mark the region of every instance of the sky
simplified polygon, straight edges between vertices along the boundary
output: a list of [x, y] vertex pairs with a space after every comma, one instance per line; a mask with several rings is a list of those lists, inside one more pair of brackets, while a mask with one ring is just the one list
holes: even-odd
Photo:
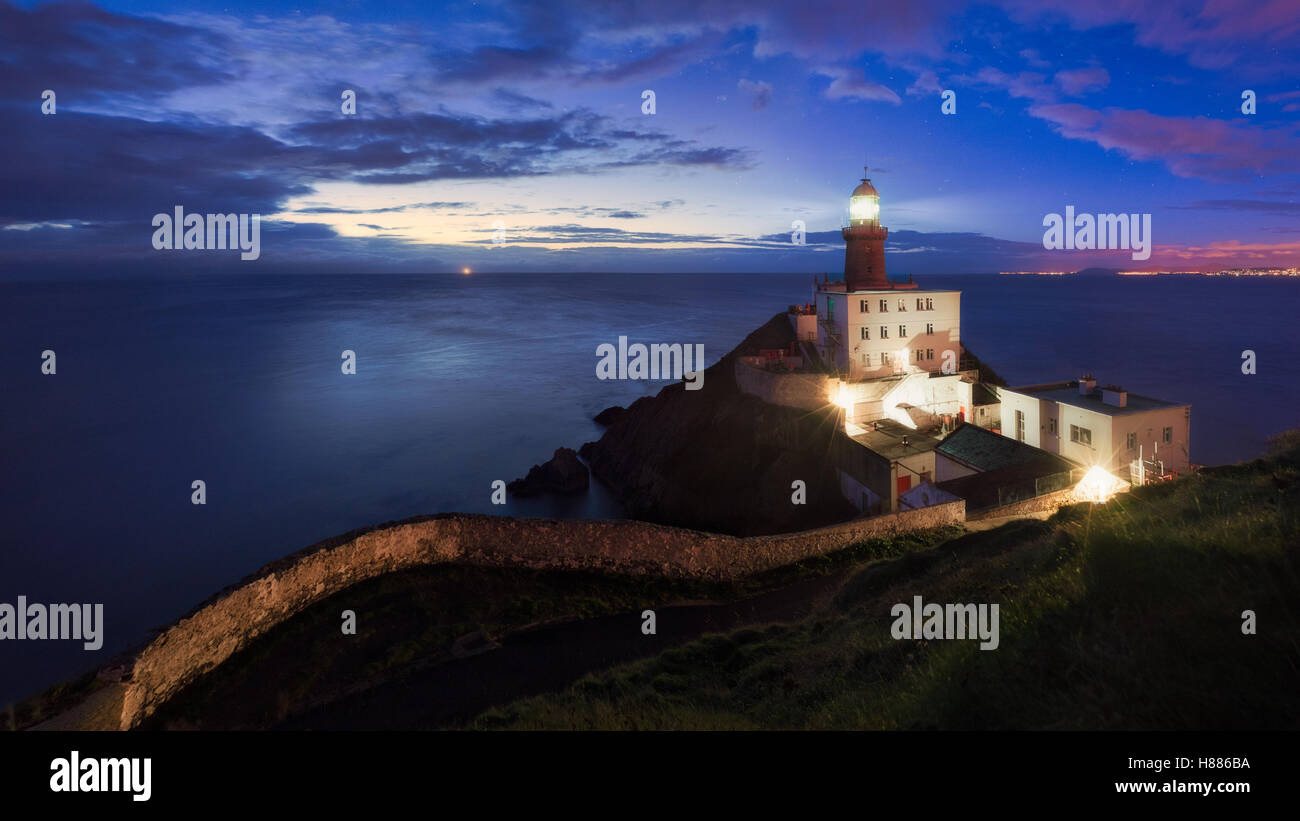
[[[864, 165], [880, 193], [890, 275], [1086, 268], [1192, 270], [1300, 265], [1300, 11], [1294, 0], [1053, 0], [763, 3], [752, 0], [389, 3], [135, 2], [13, 4], [0, 0], [0, 276], [21, 279], [178, 270], [306, 272], [595, 271], [842, 272], [841, 222]], [[1079, 213], [1151, 214], [1151, 259], [1137, 262], [1129, 251], [1046, 250], [1044, 219], [1071, 206]], [[188, 213], [261, 214], [260, 257], [250, 261], [229, 250], [156, 250], [153, 218], [178, 206]], [[806, 227], [805, 244], [791, 242], [796, 219]], [[346, 90], [355, 92], [356, 113], [342, 111]], [[955, 113], [942, 113], [945, 91], [952, 91]], [[1242, 112], [1246, 90], [1253, 91], [1255, 112]]]

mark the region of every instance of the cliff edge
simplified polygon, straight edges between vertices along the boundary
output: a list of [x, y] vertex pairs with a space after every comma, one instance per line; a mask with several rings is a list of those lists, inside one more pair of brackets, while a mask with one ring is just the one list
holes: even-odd
[[[837, 424], [838, 409], [828, 405], [824, 410], [809, 412], [771, 405], [740, 391], [734, 377], [736, 357], [758, 355], [761, 349], [787, 348], [794, 339], [793, 330], [784, 312], [771, 318], [704, 373], [703, 388], [689, 392], [683, 383], [670, 384], [653, 397], [643, 397], [618, 414], [598, 441], [585, 444], [580, 451], [597, 478], [613, 489], [630, 517], [675, 526], [746, 536], [803, 530], [851, 519], [858, 512], [841, 497], [838, 477], [828, 458]], [[806, 483], [806, 504], [796, 504], [791, 500], [796, 479]]]

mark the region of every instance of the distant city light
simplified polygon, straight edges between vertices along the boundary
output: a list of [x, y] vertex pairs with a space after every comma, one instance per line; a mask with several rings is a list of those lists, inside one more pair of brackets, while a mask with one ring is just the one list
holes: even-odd
[[470, 275], [472, 270], [468, 267], [464, 267], [461, 272], [464, 275]]

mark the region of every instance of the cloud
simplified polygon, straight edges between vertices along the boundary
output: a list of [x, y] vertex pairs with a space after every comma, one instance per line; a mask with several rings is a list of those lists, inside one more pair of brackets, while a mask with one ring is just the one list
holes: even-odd
[[1042, 58], [1037, 50], [1033, 49], [1022, 49], [1019, 53], [1020, 57], [1025, 60], [1030, 67], [1042, 69], [1046, 69], [1051, 67], [1050, 63]]
[[987, 86], [1001, 89], [1007, 92], [1010, 96], [1038, 102], [1054, 102], [1057, 98], [1056, 92], [1046, 81], [1046, 75], [1035, 72], [1020, 72], [1013, 75], [993, 67], [983, 67], [973, 76], [964, 76], [956, 79], [978, 86]]
[[1217, 200], [1201, 200], [1179, 205], [1165, 206], [1170, 210], [1210, 210], [1243, 212], [1287, 216], [1300, 216], [1300, 202], [1286, 202], [1234, 199], [1221, 199]]
[[1073, 103], [1031, 105], [1030, 115], [1049, 121], [1058, 133], [1068, 138], [1089, 141], [1133, 159], [1163, 162], [1174, 175], [1225, 181], [1247, 181], [1256, 176], [1300, 173], [1300, 157], [1294, 149], [1300, 134], [1294, 126], [1270, 128], [1203, 117], [1173, 117], [1154, 114], [1143, 110], [1108, 109], [1101, 111]]
[[465, 208], [474, 207], [476, 203], [468, 202], [422, 202], [386, 207], [363, 209], [344, 208], [325, 206], [314, 206], [296, 209], [292, 213], [310, 215], [333, 214], [371, 214], [403, 212], [418, 209], [425, 209], [440, 210], [448, 208]]
[[772, 99], [773, 89], [769, 83], [761, 81], [753, 81], [743, 78], [738, 81], [738, 88], [741, 92], [752, 96], [752, 109], [756, 111], [766, 108]]
[[516, 111], [523, 109], [553, 109], [552, 103], [526, 95], [522, 93], [506, 88], [495, 88], [492, 93], [493, 99], [501, 104], [509, 110]]
[[26, 10], [0, 0], [0, 100], [27, 99], [44, 88], [56, 90], [61, 108], [100, 99], [109, 94], [155, 99], [178, 88], [209, 85], [230, 78], [239, 65], [229, 60], [231, 43], [222, 35], [200, 28], [161, 20], [120, 15], [82, 2], [47, 3]]
[[867, 79], [861, 70], [839, 66], [819, 67], [815, 73], [833, 79], [823, 93], [827, 98], [835, 100], [847, 99], [852, 100], [889, 102], [896, 105], [901, 104], [901, 99], [895, 92], [884, 86]]
[[1102, 89], [1108, 86], [1110, 81], [1109, 73], [1103, 68], [1094, 67], [1089, 68], [1061, 71], [1056, 73], [1054, 80], [1067, 96], [1081, 96], [1089, 92]]
[[615, 127], [610, 118], [583, 109], [541, 117], [519, 119], [443, 113], [419, 113], [397, 117], [345, 118], [320, 120], [295, 126], [289, 133], [290, 139], [326, 147], [347, 157], [366, 157], [367, 172], [349, 174], [351, 180], [369, 184], [401, 184], [442, 179], [512, 178], [553, 173], [588, 173], [603, 169], [650, 165], [707, 166], [736, 169], [749, 167], [751, 160], [748, 150], [700, 144], [655, 131]]
[[1264, 63], [1295, 68], [1297, 64], [1294, 49], [1283, 50], [1300, 40], [1300, 16], [1296, 12], [1294, 0], [1170, 0], [1154, 3], [1125, 0], [999, 0], [1017, 22], [1036, 25], [1063, 19], [1075, 29], [1084, 30], [1117, 26], [1131, 26], [1136, 44], [1184, 57], [1195, 67], [1214, 70], [1240, 64]]
[[934, 72], [929, 70], [924, 70], [918, 76], [911, 86], [906, 89], [906, 94], [910, 96], [920, 96], [932, 94], [938, 94], [942, 92], [943, 88]]

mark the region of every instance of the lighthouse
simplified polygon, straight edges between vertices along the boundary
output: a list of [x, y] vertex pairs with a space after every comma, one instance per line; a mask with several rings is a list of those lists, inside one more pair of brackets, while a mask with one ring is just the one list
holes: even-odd
[[844, 271], [844, 281], [849, 291], [890, 289], [892, 285], [887, 281], [884, 253], [884, 246], [889, 230], [880, 225], [880, 200], [878, 191], [865, 175], [849, 197], [849, 224], [841, 229], [846, 245]]
[[960, 291], [922, 289], [913, 281], [890, 281], [886, 275], [885, 248], [889, 230], [881, 225], [880, 193], [865, 174], [850, 195], [848, 219], [841, 232], [846, 244], [843, 280], [814, 280], [813, 296], [816, 318], [816, 337], [808, 336], [825, 366], [855, 381], [912, 374], [927, 375], [952, 373], [960, 356]]

